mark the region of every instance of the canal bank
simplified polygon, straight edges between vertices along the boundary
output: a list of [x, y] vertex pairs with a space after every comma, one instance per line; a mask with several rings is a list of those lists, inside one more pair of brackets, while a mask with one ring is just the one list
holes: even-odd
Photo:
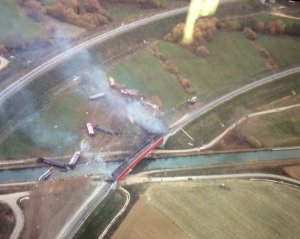
[[[151, 159], [144, 160], [137, 165], [133, 172], [158, 170], [169, 169], [180, 169], [202, 167], [217, 167], [221, 165], [229, 165], [259, 162], [263, 161], [272, 163], [277, 160], [283, 162], [291, 159], [295, 162], [300, 162], [300, 148], [286, 148], [284, 149], [279, 149], [267, 151], [259, 151], [211, 154], [205, 154], [194, 156], [166, 157], [165, 158]], [[107, 162], [103, 161], [101, 162], [95, 162], [87, 164], [80, 164], [73, 170], [66, 172], [55, 170], [51, 176], [53, 179], [65, 177], [90, 176], [95, 175], [109, 175], [113, 170], [119, 166], [120, 162]], [[20, 182], [33, 181], [37, 181], [39, 176], [49, 169], [46, 167], [39, 167], [37, 168], [11, 169], [9, 170], [0, 170], [0, 183]]]

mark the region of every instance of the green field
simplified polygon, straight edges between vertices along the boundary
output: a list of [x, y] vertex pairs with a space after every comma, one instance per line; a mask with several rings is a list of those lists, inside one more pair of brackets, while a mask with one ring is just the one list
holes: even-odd
[[66, 96], [56, 101], [54, 106], [45, 112], [38, 114], [22, 123], [20, 125], [0, 146], [0, 157], [6, 159], [20, 157], [24, 158], [36, 155], [36, 152], [41, 151], [46, 152], [46, 154], [54, 154], [58, 155], [73, 151], [79, 145], [80, 139], [80, 131], [78, 130], [84, 122], [85, 116], [84, 110], [87, 104], [86, 100], [80, 95], [75, 93]]
[[286, 111], [252, 118], [244, 123], [239, 127], [239, 132], [243, 135], [252, 135], [262, 143], [264, 147], [273, 147], [296, 146], [300, 146], [300, 108], [295, 108]]
[[[112, 2], [103, 2], [102, 5], [112, 16], [115, 22], [116, 21], [124, 21], [128, 19], [136, 17], [140, 17], [140, 15], [146, 15], [154, 11], [160, 10], [162, 9], [146, 9], [141, 7], [137, 4], [131, 4]], [[181, 6], [183, 4], [187, 4], [187, 1], [183, 0], [161, 0], [160, 2], [162, 3], [164, 8], [172, 8]], [[46, 0], [49, 1], [54, 1], [52, 0]]]
[[[267, 238], [280, 239], [282, 238], [297, 239], [300, 232], [300, 228], [298, 226], [300, 222], [300, 206], [299, 202], [300, 194], [299, 189], [283, 185], [265, 182], [255, 182], [239, 180], [225, 180], [217, 180], [193, 182], [171, 183], [158, 184], [149, 186], [147, 194], [152, 204], [170, 220], [192, 238], [237, 238], [250, 239], [254, 238], [269, 239]], [[132, 223], [138, 226], [138, 218]], [[225, 184], [225, 188], [219, 187], [223, 183]], [[144, 230], [148, 229], [145, 225]], [[147, 231], [143, 232], [147, 235]]]
[[115, 216], [123, 206], [126, 200], [125, 195], [118, 190], [113, 190], [115, 191], [111, 191], [108, 195], [99, 205], [88, 218], [74, 238], [77, 239], [85, 238], [86, 239], [97, 239], [105, 228]]
[[[26, 42], [38, 37], [42, 34], [45, 34], [45, 29], [49, 23], [56, 26], [59, 29], [66, 35], [71, 37], [75, 37], [84, 32], [84, 29], [67, 23], [59, 22], [56, 20], [45, 16], [43, 20], [40, 22], [35, 21], [27, 15], [26, 11], [22, 8], [18, 0], [1, 0], [0, 17], [0, 21], [1, 25], [0, 30], [0, 42], [7, 36], [16, 36], [19, 38], [16, 40]], [[48, 4], [55, 1], [55, 0], [44, 1]]]
[[[200, 145], [204, 143], [207, 143], [219, 134], [224, 131], [220, 124], [223, 123], [227, 127], [243, 116], [244, 116], [252, 112], [257, 112], [259, 107], [266, 106], [275, 100], [292, 95], [291, 90], [298, 92], [300, 91], [300, 74], [296, 74], [257, 88], [247, 93], [237, 97], [232, 100], [227, 102], [211, 111], [210, 111], [198, 119], [192, 122], [184, 128], [193, 138], [194, 146], [188, 145], [187, 141], [189, 141], [186, 135], [180, 131], [173, 136], [169, 138], [164, 148], [172, 149], [189, 148]], [[274, 104], [272, 108], [277, 107]]]
[[279, 67], [288, 66], [295, 63], [300, 63], [300, 37], [282, 36], [273, 36], [273, 37], [269, 35], [259, 35], [258, 42], [258, 43], [269, 51], [278, 64]]
[[221, 90], [233, 85], [240, 84], [244, 84], [252, 76], [260, 72], [267, 70], [263, 60], [259, 55], [255, 48], [251, 45], [251, 41], [247, 40], [238, 32], [231, 32], [217, 31], [212, 41], [208, 44], [208, 48], [210, 55], [206, 59], [199, 57], [177, 44], [169, 43], [163, 41], [159, 43], [159, 50], [178, 67], [183, 76], [191, 80], [194, 87], [197, 91], [197, 94], [201, 97], [216, 90]]
[[113, 70], [108, 74], [112, 76], [121, 84], [126, 85], [126, 87], [138, 89], [140, 90], [148, 96], [158, 96], [161, 100], [165, 106], [171, 107], [177, 104], [185, 99], [185, 94], [175, 79], [163, 69], [163, 66], [159, 62], [150, 52], [147, 47], [137, 53], [128, 57], [128, 58], [113, 68]]
[[24, 40], [31, 39], [37, 36], [41, 33], [43, 29], [43, 24], [35, 22], [27, 16], [26, 12], [19, 6], [19, 0], [2, 0], [1, 2], [0, 17], [0, 21], [1, 25], [0, 30], [0, 41], [4, 39], [7, 34], [17, 34], [18, 37]]
[[276, 16], [272, 15], [268, 15], [267, 14], [263, 15], [258, 15], [257, 14], [256, 19], [263, 21], [265, 23], [267, 23], [271, 21], [275, 21], [279, 19], [280, 20], [287, 26], [292, 24], [295, 23], [299, 23], [300, 21], [299, 19], [295, 19], [284, 17]]

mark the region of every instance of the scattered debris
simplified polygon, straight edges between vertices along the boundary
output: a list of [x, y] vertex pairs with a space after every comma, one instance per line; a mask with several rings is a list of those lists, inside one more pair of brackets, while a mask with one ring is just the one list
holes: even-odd
[[96, 100], [104, 97], [105, 95], [105, 93], [98, 93], [100, 94], [93, 95], [89, 97], [89, 100]]
[[95, 125], [94, 129], [104, 133], [109, 134], [113, 136], [117, 136], [118, 134], [118, 132], [116, 132], [108, 128], [102, 126], [96, 125]]
[[193, 97], [187, 100], [187, 103], [192, 104], [196, 103], [198, 101], [198, 97], [196, 96]]

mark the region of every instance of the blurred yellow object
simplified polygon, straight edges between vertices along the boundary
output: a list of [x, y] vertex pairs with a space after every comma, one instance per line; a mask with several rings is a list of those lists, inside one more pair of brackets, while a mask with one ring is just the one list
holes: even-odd
[[218, 6], [219, 2], [219, 0], [191, 0], [191, 4], [190, 5], [186, 22], [184, 30], [183, 41], [183, 43], [188, 44], [192, 43], [193, 41], [193, 37], [194, 27], [196, 20], [200, 17], [202, 17], [214, 14]]

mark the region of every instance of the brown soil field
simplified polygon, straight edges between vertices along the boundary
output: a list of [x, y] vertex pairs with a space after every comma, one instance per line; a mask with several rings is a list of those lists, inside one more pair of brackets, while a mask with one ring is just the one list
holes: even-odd
[[[185, 237], [196, 238], [221, 238], [219, 239], [240, 238], [246, 239], [258, 238], [262, 239], [266, 238], [284, 238], [297, 239], [300, 232], [300, 228], [298, 226], [300, 222], [300, 206], [299, 202], [300, 190], [286, 185], [267, 182], [263, 182], [242, 180], [225, 179], [223, 180], [209, 180], [169, 183], [154, 184], [148, 185], [144, 194], [125, 219], [119, 228], [115, 233], [116, 238], [145, 238], [144, 235], [150, 234], [155, 238], [169, 238], [164, 235], [165, 231], [181, 229]], [[149, 212], [162, 215], [170, 223], [162, 225], [151, 220], [154, 216], [149, 217]], [[222, 188], [220, 184], [226, 184]]]
[[151, 203], [146, 197], [141, 197], [137, 202], [127, 216], [126, 219], [120, 226], [112, 238], [115, 239], [142, 239], [150, 239], [154, 238], [161, 239], [180, 239], [191, 238], [179, 227], [154, 206]]
[[289, 167], [285, 167], [284, 170], [289, 176], [298, 180], [300, 180], [300, 166], [291, 166]]
[[66, 179], [60, 179], [55, 181], [51, 180], [40, 182], [30, 193], [30, 200], [25, 200], [22, 205], [25, 217], [25, 226], [21, 238], [32, 238], [30, 239], [39, 238], [55, 238], [56, 235], [64, 225], [65, 223], [73, 214], [90, 194], [95, 186], [93, 186], [87, 178], [68, 178]]

